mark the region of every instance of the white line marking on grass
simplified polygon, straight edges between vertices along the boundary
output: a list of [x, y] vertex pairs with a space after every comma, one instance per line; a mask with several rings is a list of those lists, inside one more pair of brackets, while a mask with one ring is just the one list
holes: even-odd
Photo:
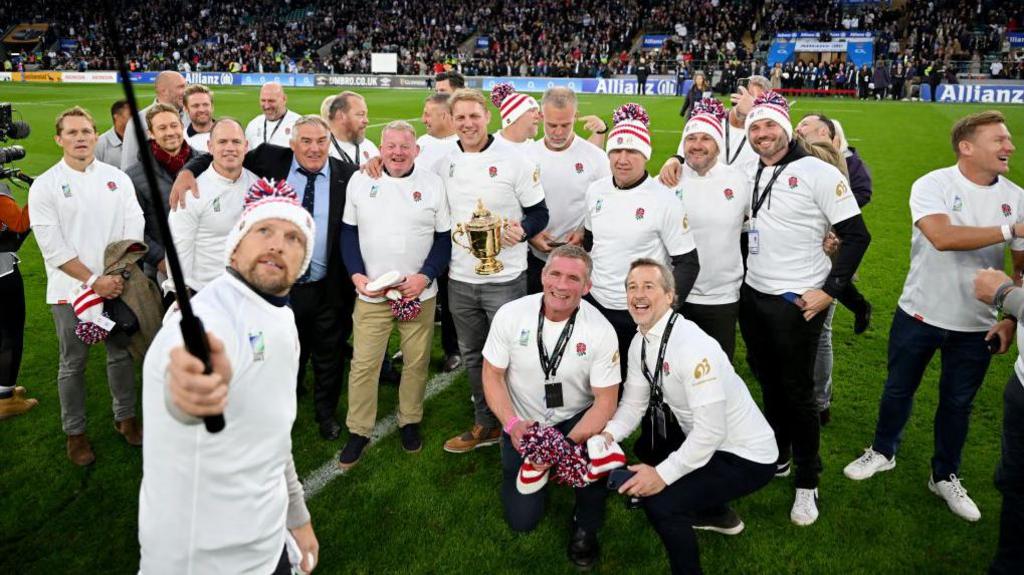
[[366, 128], [372, 128], [385, 126], [392, 121], [397, 120], [401, 120], [412, 123], [417, 123], [422, 121], [420, 117], [415, 118], [410, 118], [406, 119], [394, 118], [382, 123], [370, 124]]
[[[337, 466], [339, 452], [302, 480], [306, 500], [313, 498], [330, 483], [338, 477], [346, 473]], [[444, 390], [452, 384], [456, 377], [465, 372], [465, 368], [449, 373], [438, 373], [427, 383], [424, 399], [424, 403]], [[366, 448], [367, 450], [380, 440], [392, 434], [397, 428], [397, 414], [392, 414], [382, 419], [378, 420], [371, 434], [370, 441]]]

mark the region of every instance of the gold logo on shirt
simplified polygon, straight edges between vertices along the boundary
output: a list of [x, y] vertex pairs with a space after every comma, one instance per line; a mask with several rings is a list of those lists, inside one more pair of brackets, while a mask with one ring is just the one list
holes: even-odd
[[845, 182], [841, 181], [837, 184], [835, 192], [837, 197], [842, 197], [847, 192], [847, 188]]
[[535, 167], [535, 169], [533, 173], [533, 180], [534, 184], [538, 184], [540, 181], [540, 171], [539, 167]]
[[688, 230], [689, 226], [688, 218], [688, 214], [686, 214], [683, 219], [682, 221], [682, 225], [684, 230]]
[[695, 379], [701, 379], [705, 377], [710, 374], [711, 368], [709, 361], [706, 357], [700, 362], [698, 363], [694, 370], [694, 375]]

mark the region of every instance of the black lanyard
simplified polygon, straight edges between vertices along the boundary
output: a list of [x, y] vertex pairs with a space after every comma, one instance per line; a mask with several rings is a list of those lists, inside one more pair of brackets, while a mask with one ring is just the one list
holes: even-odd
[[656, 403], [660, 404], [662, 401], [662, 388], [661, 383], [663, 366], [667, 347], [674, 324], [679, 316], [674, 312], [670, 312], [671, 314], [661, 339], [655, 370], [652, 376], [648, 367], [646, 359], [646, 337], [642, 337], [641, 352], [641, 369], [651, 388], [651, 403]]
[[556, 375], [557, 370], [563, 357], [574, 327], [574, 325], [579, 308], [574, 311], [563, 328], [553, 350], [552, 356], [549, 357], [545, 348], [543, 341], [543, 330], [545, 317], [543, 300], [542, 299], [538, 320], [537, 336], [536, 338], [541, 366], [545, 377], [545, 381], [551, 381]]
[[728, 117], [725, 119], [726, 125], [726, 150], [727, 162], [730, 166], [736, 160], [747, 140], [746, 136], [743, 137], [735, 153], [736, 154], [730, 154], [730, 148], [731, 140], [730, 135], [731, 123]]
[[765, 166], [759, 163], [755, 179], [755, 185], [753, 190], [751, 208], [751, 219], [755, 219], [759, 210], [764, 203], [766, 199], [770, 197], [772, 191], [772, 187], [781, 173], [788, 164], [781, 164], [775, 167], [772, 176], [766, 185], [763, 194], [759, 193], [759, 184], [761, 175]]
[[[340, 145], [332, 133], [331, 138], [331, 142], [335, 149], [341, 157], [342, 161], [352, 164], [358, 165], [358, 162], [353, 160], [345, 151], [341, 149]], [[356, 144], [356, 156], [358, 160], [358, 144]]]
[[284, 115], [278, 120], [274, 130], [268, 137], [267, 134], [267, 123], [268, 121], [265, 115], [264, 126], [264, 143], [269, 143], [272, 139], [280, 127], [284, 120], [287, 113], [287, 109]]

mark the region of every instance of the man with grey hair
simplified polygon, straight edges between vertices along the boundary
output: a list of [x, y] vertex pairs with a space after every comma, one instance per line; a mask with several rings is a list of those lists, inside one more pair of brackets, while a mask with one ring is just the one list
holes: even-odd
[[525, 148], [526, 154], [540, 169], [541, 184], [547, 192], [549, 215], [548, 227], [529, 240], [527, 280], [528, 293], [541, 292], [541, 271], [552, 249], [565, 244], [581, 246], [583, 241], [583, 219], [586, 208], [586, 192], [591, 183], [611, 175], [609, 162], [603, 150], [585, 139], [575, 136], [574, 127], [577, 120], [578, 102], [576, 95], [570, 88], [552, 87], [545, 92], [541, 101], [541, 113], [544, 130], [544, 139], [530, 142]]
[[184, 93], [187, 83], [184, 77], [177, 71], [163, 71], [157, 77], [154, 84], [156, 95], [153, 104], [139, 111], [139, 115], [135, 118], [129, 119], [124, 131], [125, 135], [122, 146], [120, 167], [122, 171], [126, 171], [133, 164], [138, 162], [139, 147], [134, 130], [134, 121], [146, 126], [146, 114], [153, 105], [160, 104], [171, 106], [178, 111], [181, 124], [186, 129], [190, 124], [190, 119], [185, 110], [183, 101]]
[[357, 171], [349, 181], [342, 225], [342, 256], [358, 295], [353, 314], [353, 354], [349, 378], [347, 425], [350, 436], [339, 458], [339, 467], [347, 469], [356, 464], [370, 440], [377, 414], [378, 380], [391, 332], [396, 323], [400, 335], [404, 366], [399, 387], [398, 423], [403, 448], [409, 453], [418, 452], [422, 446], [419, 426], [423, 416], [423, 403], [432, 347], [437, 289], [435, 279], [446, 269], [451, 255], [450, 222], [447, 200], [441, 178], [430, 170], [413, 170], [419, 151], [414, 128], [407, 122], [399, 120], [386, 125], [381, 134], [381, 155], [384, 173], [377, 180]]
[[[246, 153], [244, 167], [260, 177], [286, 181], [295, 189], [302, 205], [311, 215], [316, 223], [315, 245], [309, 269], [297, 281], [290, 296], [301, 344], [298, 385], [302, 385], [305, 364], [311, 360], [314, 376], [314, 404], [321, 435], [328, 440], [338, 439], [341, 428], [335, 419], [342, 381], [342, 349], [350, 334], [354, 289], [342, 262], [340, 238], [347, 183], [357, 167], [329, 157], [330, 133], [327, 123], [317, 115], [305, 115], [296, 120], [291, 131], [290, 149], [266, 143]], [[186, 191], [191, 189], [196, 198], [200, 197], [195, 178], [210, 166], [210, 155], [203, 155], [189, 162], [181, 171], [172, 190], [171, 207], [185, 206]]]
[[260, 105], [263, 113], [250, 121], [245, 131], [246, 138], [252, 150], [263, 144], [273, 144], [279, 146], [288, 146], [290, 141], [294, 124], [301, 116], [295, 112], [287, 109], [287, 97], [281, 84], [277, 82], [268, 82], [261, 87], [260, 94]]
[[372, 158], [379, 156], [380, 152], [376, 145], [365, 137], [365, 132], [368, 125], [368, 109], [364, 97], [353, 91], [343, 91], [332, 100], [328, 112], [328, 121], [331, 133], [330, 142], [330, 155], [335, 158], [354, 165], [359, 166], [365, 163]]

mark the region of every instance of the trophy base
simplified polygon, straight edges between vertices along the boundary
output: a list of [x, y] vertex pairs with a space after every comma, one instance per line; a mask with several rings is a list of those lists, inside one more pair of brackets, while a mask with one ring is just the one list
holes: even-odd
[[501, 272], [504, 268], [504, 264], [493, 257], [483, 258], [479, 264], [475, 268], [476, 273], [479, 275], [492, 275]]

